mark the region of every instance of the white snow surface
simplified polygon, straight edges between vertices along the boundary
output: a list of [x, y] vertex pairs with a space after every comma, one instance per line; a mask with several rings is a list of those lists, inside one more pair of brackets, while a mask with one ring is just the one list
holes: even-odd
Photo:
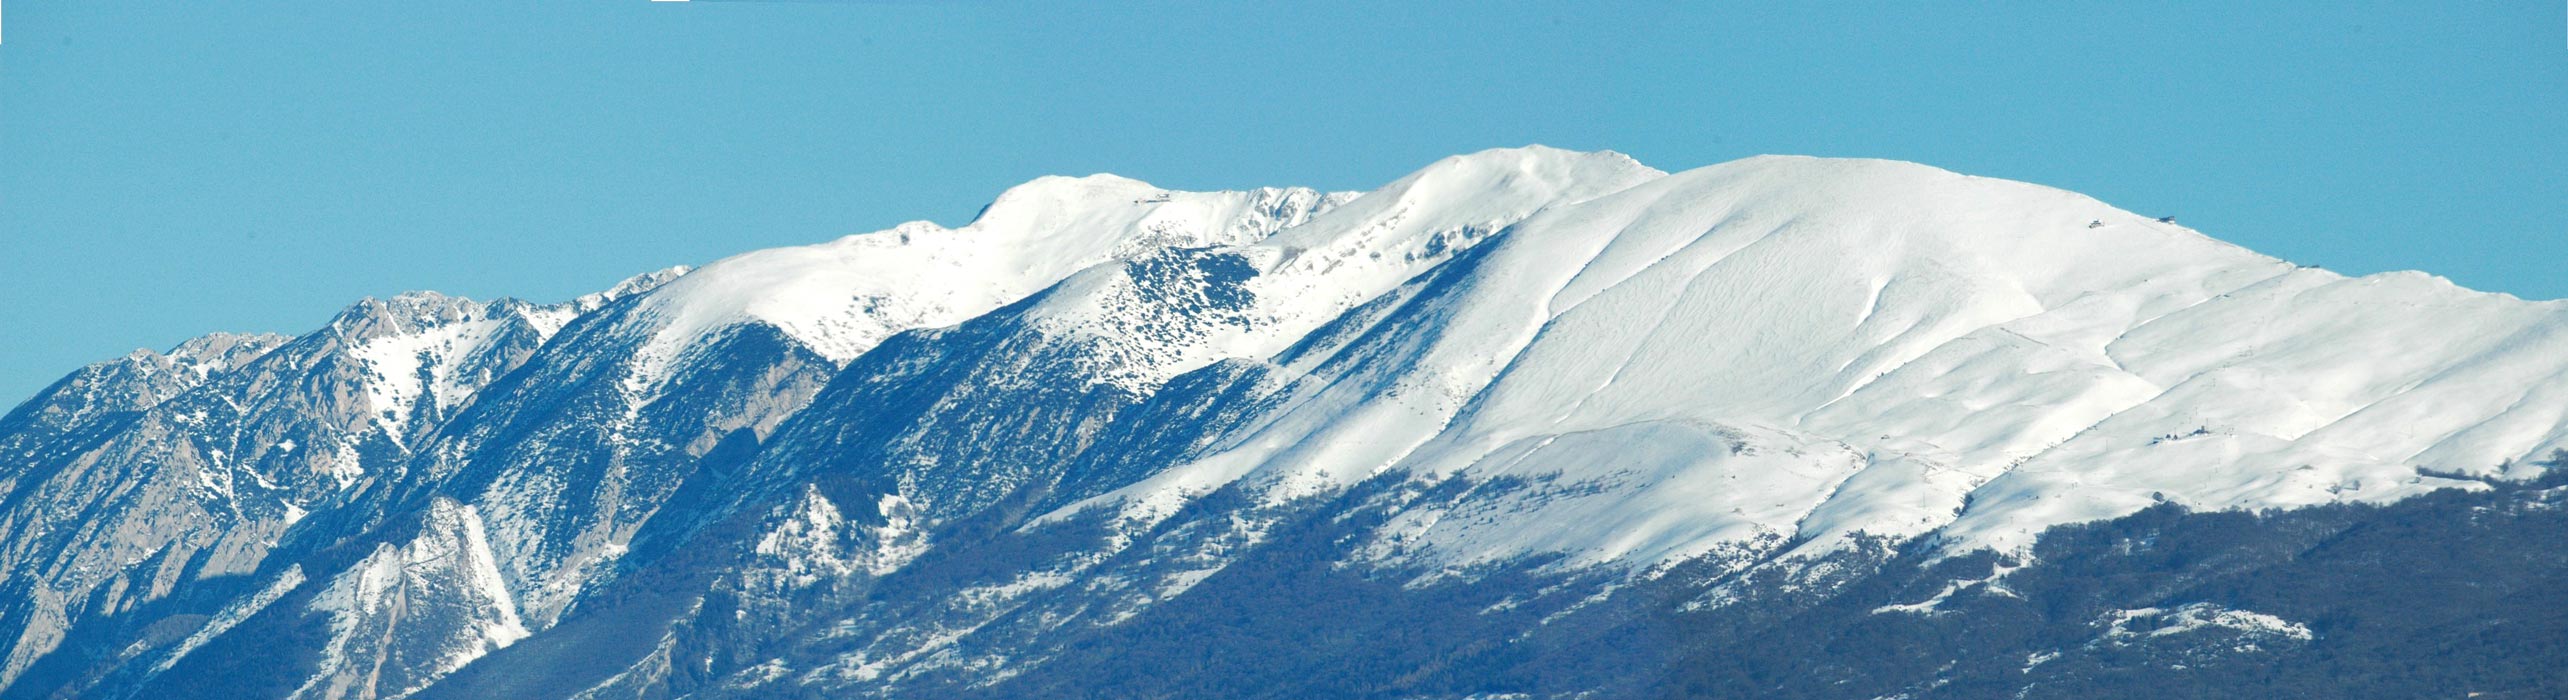
[[381, 428], [396, 442], [403, 442], [416, 414], [446, 415], [468, 403], [498, 367], [489, 353], [515, 327], [533, 331], [538, 341], [548, 339], [575, 318], [619, 297], [644, 290], [685, 272], [683, 267], [632, 277], [607, 290], [564, 303], [539, 306], [511, 300], [487, 303], [433, 292], [407, 292], [385, 300], [367, 299], [345, 311], [331, 326], [346, 341], [349, 356], [364, 368], [368, 405]]
[[1083, 268], [1167, 248], [1236, 244], [1256, 241], [1344, 202], [1353, 194], [1330, 194], [1300, 188], [1215, 192], [1177, 192], [1123, 177], [1101, 174], [1084, 177], [1044, 177], [1007, 190], [968, 225], [951, 230], [924, 220], [816, 245], [762, 250], [728, 258], [685, 274], [644, 296], [639, 312], [626, 317], [624, 331], [648, 338], [638, 355], [641, 387], [655, 383], [697, 343], [743, 323], [769, 324], [820, 355], [842, 364], [900, 331], [954, 324], [1028, 296]]
[[467, 356], [490, 340], [507, 321], [487, 318], [446, 323], [406, 334], [388, 335], [368, 340], [352, 350], [353, 355], [368, 366], [373, 374], [367, 384], [370, 405], [382, 416], [385, 429], [398, 441], [413, 412], [424, 404], [440, 409], [450, 409], [479, 387], [460, 381], [452, 358]]
[[[2293, 265], [2061, 190], [1882, 160], [1758, 157], [1661, 177], [1643, 167], [1578, 169], [1605, 156], [1536, 148], [1488, 152], [1445, 162], [1243, 251], [1258, 262], [1257, 307], [1235, 337], [1167, 352], [1155, 379], [1226, 357], [1284, 360], [1293, 385], [1283, 410], [1229, 437], [1208, 456], [1043, 519], [1107, 503], [1144, 525], [1208, 490], [1241, 482], [1279, 502], [1337, 490], [1390, 469], [1423, 483], [1458, 477], [1538, 485], [1470, 495], [1461, 509], [1421, 506], [1388, 524], [1370, 551], [1385, 561], [1449, 568], [1554, 553], [1576, 566], [1615, 562], [1642, 569], [1715, 551], [1826, 553], [1859, 533], [1902, 539], [1936, 532], [1949, 549], [2020, 550], [2050, 525], [2122, 516], [2164, 499], [2200, 509], [2284, 508], [2342, 501], [2384, 501], [2477, 482], [2424, 476], [2420, 468], [2489, 475], [2568, 446], [2568, 305], [2470, 291], [2418, 272], [2352, 277]], [[1276, 354], [1326, 319], [1375, 297], [1402, 303], [1368, 337], [1288, 358]], [[1394, 288], [1442, 257], [1405, 257], [1425, 234], [1493, 246], [1464, 280], [1441, 289]], [[1106, 286], [1080, 274], [1044, 303], [1071, 327], [1112, 329]], [[1501, 234], [1452, 235], [1452, 223], [1507, 221], [1490, 211], [1528, 215]]]
[[1099, 268], [1071, 278], [1031, 314], [1036, 322], [1061, 335], [1109, 338], [1108, 343], [1127, 346], [1126, 366], [1103, 368], [1109, 381], [1144, 387], [1224, 358], [1270, 357], [1327, 322], [1538, 212], [1579, 202], [1666, 175], [1616, 152], [1584, 153], [1533, 147], [1493, 150], [1446, 159], [1255, 244], [1229, 248], [1259, 273], [1245, 284], [1257, 303], [1235, 324], [1216, 324], [1208, 337], [1171, 340], [1154, 331], [1176, 320], [1135, 311], [1132, 284], [1118, 269]]
[[[440, 498], [433, 502], [419, 536], [399, 548], [385, 543], [355, 567], [330, 580], [308, 605], [311, 611], [326, 616], [331, 630], [314, 675], [292, 695], [296, 698], [336, 698], [371, 693], [385, 697], [401, 697], [487, 654], [530, 636], [493, 557], [482, 517], [475, 507]], [[399, 674], [403, 687], [385, 687], [387, 671]]]
[[[2229, 609], [2210, 603], [2191, 603], [2171, 609], [2151, 608], [2116, 610], [2096, 622], [2105, 629], [2101, 641], [2117, 642], [2136, 637], [2163, 637], [2210, 629], [2230, 631], [2251, 637], [2308, 641], [2316, 637], [2306, 626], [2274, 615], [2253, 611]], [[2145, 626], [2145, 631], [2134, 631], [2134, 626]]]
[[769, 574], [781, 588], [797, 589], [860, 571], [878, 577], [893, 573], [927, 550], [928, 544], [916, 527], [918, 519], [913, 507], [899, 495], [883, 495], [877, 502], [877, 510], [886, 522], [878, 527], [850, 522], [833, 503], [814, 488], [808, 488], [773, 530], [762, 537], [753, 551], [761, 558], [762, 574]]

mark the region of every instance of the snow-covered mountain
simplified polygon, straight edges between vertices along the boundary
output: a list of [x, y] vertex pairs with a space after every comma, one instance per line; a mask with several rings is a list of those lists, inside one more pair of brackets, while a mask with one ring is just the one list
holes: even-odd
[[[2356, 581], [2402, 558], [2335, 555], [2343, 542], [2410, 541], [2422, 525], [2472, 543], [2515, 542], [2559, 526], [2555, 466], [2568, 448], [2568, 305], [2473, 292], [2416, 272], [2351, 278], [2270, 258], [2070, 192], [1890, 161], [1759, 157], [1669, 175], [1617, 155], [1528, 147], [1451, 157], [1371, 192], [1173, 192], [1121, 177], [1044, 178], [1010, 190], [958, 229], [924, 223], [639, 276], [608, 291], [553, 307], [416, 294], [362, 303], [306, 337], [215, 336], [84, 368], [0, 421], [7, 695], [109, 697], [791, 697], [1720, 695], [2073, 697], [2136, 692], [2135, 669], [2236, 686], [2226, 669], [2273, 666], [2264, 683], [2351, 677], [2329, 664], [2394, 652], [2329, 590], [2276, 601], [2239, 582], [2265, 570]], [[2496, 653], [2459, 679], [2481, 690], [2539, 692], [2555, 643]], [[2513, 571], [2473, 583], [2535, 597], [2567, 591], [2568, 561], [2520, 551]], [[1858, 663], [1879, 640], [1954, 630], [2012, 632], [1879, 663]], [[2568, 635], [2557, 614], [2524, 623], [2493, 602], [2448, 609], [2450, 624], [2512, 620], [2508, 639]], [[2424, 556], [2504, 555], [2485, 543]]]

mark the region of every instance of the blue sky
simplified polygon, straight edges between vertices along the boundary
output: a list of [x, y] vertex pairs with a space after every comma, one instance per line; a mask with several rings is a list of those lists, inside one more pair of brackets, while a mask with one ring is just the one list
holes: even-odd
[[2568, 297], [2568, 27], [2561, 2], [1999, 4], [1921, 3], [1465, 3], [1380, 9], [1368, 3], [1140, 4], [1001, 2], [764, 2], [322, 3], [20, 0], [8, 3], [0, 52], [0, 405], [12, 404], [80, 364], [214, 330], [309, 331], [356, 297], [427, 288], [478, 297], [568, 298], [641, 271], [926, 219], [958, 224], [1005, 186], [1047, 173], [1115, 172], [1182, 189], [1285, 185], [1367, 189], [1447, 154], [1525, 143], [1623, 151], [1670, 171], [1766, 152], [1888, 157], [2074, 189], [2284, 258], [2353, 273], [2421, 268], [2478, 288], [2537, 298]]

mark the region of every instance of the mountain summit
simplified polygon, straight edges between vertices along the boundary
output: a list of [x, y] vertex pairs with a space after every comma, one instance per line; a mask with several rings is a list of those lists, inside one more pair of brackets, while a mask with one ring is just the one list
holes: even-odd
[[[0, 644], [5, 697], [299, 698], [1154, 697], [2097, 697], [2193, 688], [2398, 693], [2559, 690], [2557, 641], [2568, 561], [2527, 543], [2568, 530], [2559, 470], [2568, 452], [2568, 305], [2468, 291], [2419, 272], [2350, 277], [2276, 260], [2070, 192], [1891, 161], [1766, 156], [1666, 174], [1621, 155], [1529, 147], [1454, 156], [1370, 192], [1179, 192], [1112, 175], [1040, 179], [1011, 189], [958, 229], [923, 223], [647, 274], [571, 303], [479, 302], [421, 292], [360, 303], [305, 337], [215, 336], [82, 369], [0, 420]], [[2472, 665], [2362, 686], [2360, 679], [2428, 653], [2472, 653]]]

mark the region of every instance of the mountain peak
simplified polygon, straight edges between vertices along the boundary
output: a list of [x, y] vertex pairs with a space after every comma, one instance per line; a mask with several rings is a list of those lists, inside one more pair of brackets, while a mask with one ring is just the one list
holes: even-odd
[[187, 340], [172, 348], [166, 355], [175, 360], [185, 361], [194, 365], [200, 375], [224, 371], [242, 366], [291, 340], [287, 336], [273, 333], [243, 333], [215, 332]]
[[[1384, 188], [1395, 189], [1440, 185], [1447, 187], [1481, 184], [1511, 185], [1516, 178], [1533, 178], [1559, 184], [1582, 181], [1601, 194], [1617, 189], [1614, 185], [1644, 181], [1668, 174], [1620, 152], [1612, 151], [1576, 151], [1541, 145], [1529, 145], [1518, 147], [1495, 148], [1443, 158]], [[1502, 194], [1513, 187], [1503, 187], [1489, 194]]]
[[468, 298], [431, 291], [404, 291], [389, 298], [366, 297], [340, 312], [329, 325], [352, 339], [361, 340], [384, 336], [407, 334], [478, 316], [487, 305]]
[[648, 292], [693, 271], [694, 267], [686, 265], [676, 265], [662, 269], [630, 276], [603, 290], [578, 297], [569, 306], [580, 313], [597, 309], [627, 297]]
[[1080, 213], [1107, 208], [1128, 208], [1164, 201], [1174, 193], [1139, 180], [1107, 173], [1098, 173], [1085, 176], [1046, 175], [1009, 188], [986, 205], [964, 228], [981, 230], [1040, 225], [1039, 220], [1046, 217], [1076, 216]]
[[1704, 224], [1770, 221], [1778, 225], [1734, 227], [1801, 239], [1817, 236], [1846, 238], [1836, 243], [1849, 258], [1837, 262], [1865, 264], [1886, 275], [1903, 266], [1939, 266], [1967, 276], [2016, 280], [2054, 301], [2129, 277], [2124, 271], [2191, 265], [2272, 267], [2281, 262], [2161, 219], [2126, 211], [2079, 193], [2029, 183], [1961, 174], [1931, 166], [1898, 160], [1762, 155], [1690, 170], [1637, 190], [1635, 198], [1663, 211], [1690, 212]]
[[1572, 204], [1620, 191], [1667, 175], [1616, 151], [1583, 152], [1540, 146], [1492, 149], [1444, 158], [1353, 201], [1331, 219], [1339, 224], [1302, 227], [1278, 236], [1271, 244], [1282, 248], [1322, 250], [1350, 246], [1346, 254], [1367, 254], [1409, 243], [1375, 238], [1369, 227], [1399, 228], [1414, 236], [1442, 236], [1460, 229], [1474, 229], [1519, 221], [1538, 210]]
[[1561, 148], [1540, 144], [1530, 144], [1516, 147], [1499, 147], [1445, 157], [1421, 170], [1458, 169], [1474, 170], [1507, 169], [1530, 171], [1565, 167], [1596, 167], [1610, 169], [1633, 169], [1657, 171], [1626, 154], [1611, 150], [1583, 151]]
[[953, 230], [920, 221], [814, 245], [753, 251], [709, 264], [649, 292], [629, 327], [650, 334], [650, 365], [665, 364], [700, 339], [742, 322], [771, 324], [821, 356], [844, 362], [900, 330], [951, 324], [1024, 297], [1088, 266], [1164, 248], [1238, 244], [1257, 241], [1345, 202], [1346, 197], [1300, 188], [1210, 192], [1167, 191], [1130, 178], [1102, 174], [1083, 177], [1043, 177], [1007, 190], [969, 224]]

